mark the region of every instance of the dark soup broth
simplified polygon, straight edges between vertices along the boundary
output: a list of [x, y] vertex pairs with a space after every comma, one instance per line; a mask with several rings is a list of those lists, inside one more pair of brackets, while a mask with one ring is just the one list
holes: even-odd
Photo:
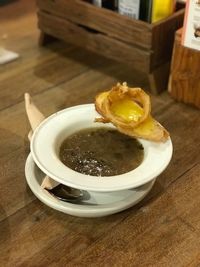
[[77, 132], [66, 138], [61, 145], [59, 155], [62, 162], [68, 167], [80, 173], [93, 176], [110, 176], [119, 175], [130, 171], [134, 169], [140, 165], [143, 160], [144, 155], [144, 151], [143, 147], [140, 142], [135, 139], [122, 134], [116, 130], [111, 128], [89, 128]]

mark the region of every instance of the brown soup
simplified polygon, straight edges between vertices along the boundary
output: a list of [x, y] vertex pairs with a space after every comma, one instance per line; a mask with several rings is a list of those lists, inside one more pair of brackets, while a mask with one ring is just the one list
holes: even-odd
[[144, 155], [144, 151], [143, 147], [140, 142], [133, 138], [127, 136], [121, 133], [114, 129], [108, 128], [89, 128], [77, 132], [66, 138], [61, 145], [60, 150], [60, 158], [63, 163], [70, 168], [80, 173], [93, 176], [110, 176], [119, 175], [130, 171], [134, 169], [140, 165], [143, 159]]

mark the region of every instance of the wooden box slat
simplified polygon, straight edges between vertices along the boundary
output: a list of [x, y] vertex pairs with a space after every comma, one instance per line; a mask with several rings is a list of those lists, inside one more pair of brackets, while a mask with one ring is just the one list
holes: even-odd
[[57, 1], [47, 0], [37, 0], [37, 4], [40, 9], [60, 17], [66, 18], [71, 21], [77, 24], [83, 25], [112, 37], [113, 37], [126, 43], [129, 43], [143, 48], [150, 49], [152, 45], [152, 39], [151, 24], [146, 23], [138, 20], [132, 20], [115, 12], [103, 8], [101, 9], [95, 6], [83, 1], [77, 0], [61, 0]]
[[178, 11], [169, 17], [156, 23], [152, 24], [153, 28], [152, 33], [152, 50], [155, 52], [152, 61], [152, 67], [154, 68], [164, 63], [165, 63], [171, 59], [174, 41], [175, 33], [183, 24], [184, 14], [184, 9]]
[[39, 22], [39, 28], [46, 33], [50, 35], [54, 36], [58, 38], [90, 50], [120, 62], [125, 62], [130, 65], [138, 69], [149, 72], [149, 70], [152, 53], [149, 51], [143, 51], [133, 46], [131, 46], [118, 40], [114, 40], [108, 36], [104, 35], [100, 33], [94, 33], [89, 31], [83, 27], [77, 25], [65, 19], [48, 14], [45, 12], [41, 11], [38, 12]]
[[200, 65], [200, 51], [188, 48], [181, 45], [181, 41], [182, 29], [177, 31], [176, 36], [174, 47], [172, 62], [171, 67], [171, 72], [169, 82], [168, 89], [172, 97], [177, 100], [181, 102], [188, 103], [200, 108], [200, 71], [199, 73]]
[[169, 73], [169, 63], [171, 58], [175, 31], [182, 25], [184, 16], [184, 10], [178, 11], [171, 16], [157, 23], [150, 24], [139, 20], [134, 20], [107, 9], [97, 7], [91, 4], [87, 1], [79, 0], [37, 0], [39, 24], [38, 24], [43, 34], [41, 39], [43, 44], [49, 40], [48, 36], [52, 36], [93, 51], [104, 56], [129, 65], [135, 69], [147, 73], [150, 83], [151, 91], [157, 93], [167, 88]]

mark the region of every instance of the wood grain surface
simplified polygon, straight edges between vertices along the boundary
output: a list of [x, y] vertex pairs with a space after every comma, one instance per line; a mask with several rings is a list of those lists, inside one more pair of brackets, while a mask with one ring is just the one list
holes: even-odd
[[54, 16], [41, 11], [38, 13], [39, 23], [39, 28], [46, 33], [59, 39], [76, 45], [87, 49], [96, 52], [96, 53], [117, 61], [122, 62], [122, 61], [138, 70], [148, 72], [150, 69], [150, 62], [152, 54], [152, 51], [146, 50], [142, 50], [137, 47], [128, 45], [124, 42], [110, 38], [110, 37], [100, 33], [95, 34], [93, 31], [92, 33], [85, 28], [81, 26], [75, 24], [65, 19]]
[[104, 8], [100, 8], [92, 5], [90, 0], [67, 0], [69, 1], [61, 0], [57, 1], [47, 0], [37, 0], [38, 14], [38, 25], [42, 33], [39, 43], [43, 45], [47, 44], [49, 37], [53, 37], [94, 52], [105, 57], [131, 66], [134, 70], [138, 70], [147, 74], [149, 78], [150, 88], [151, 92], [156, 94], [167, 89], [169, 73], [169, 68], [166, 68], [167, 63], [169, 65], [171, 59], [174, 39], [175, 31], [183, 26], [184, 9], [179, 10], [170, 16], [158, 22], [151, 24], [140, 20], [136, 20]]
[[172, 97], [173, 97], [177, 100], [182, 102], [191, 104], [199, 108], [200, 108], [200, 76], [199, 72], [200, 64], [200, 53], [198, 50], [192, 49], [185, 47], [181, 44], [182, 33], [182, 29], [180, 29], [176, 32], [176, 36], [174, 46], [173, 57], [171, 65], [171, 73], [169, 81], [169, 91]]
[[37, 0], [37, 4], [40, 10], [44, 11], [69, 20], [75, 24], [84, 25], [97, 31], [102, 32], [109, 36], [130, 44], [136, 45], [140, 47], [147, 48], [151, 49], [151, 24], [135, 20], [130, 20], [127, 16], [122, 16], [116, 12], [113, 12], [107, 9], [103, 9], [99, 13], [99, 8], [83, 1], [75, 0], [67, 0], [67, 6], [65, 0], [56, 1], [46, 0]]
[[118, 81], [125, 81], [134, 86], [142, 85], [147, 91], [149, 87], [148, 81], [140, 73], [134, 72], [126, 66], [114, 62], [88, 52], [83, 49], [61, 42], [55, 42], [44, 48], [38, 46], [39, 31], [36, 26], [36, 10], [34, 1], [21, 0], [0, 8], [0, 41], [7, 48], [20, 53], [20, 58], [16, 61], [6, 65], [0, 66], [0, 267], [26, 266], [118, 266], [150, 266], [195, 267], [200, 266], [200, 176], [200, 121], [199, 110], [181, 103], [176, 102], [165, 92], [158, 96], [152, 96], [152, 113], [170, 132], [174, 147], [173, 157], [169, 166], [158, 178], [152, 190], [143, 201], [136, 206], [118, 214], [98, 219], [86, 219], [73, 217], [54, 210], [41, 203], [32, 193], [26, 183], [24, 173], [24, 166], [26, 158], [29, 153], [29, 144], [27, 140], [29, 125], [25, 114], [23, 98], [24, 92], [29, 92], [40, 109], [47, 116], [63, 108], [78, 104], [91, 103], [98, 92], [109, 88]]
[[183, 25], [184, 15], [184, 9], [181, 9], [175, 13], [171, 16], [165, 19], [165, 23], [164, 24], [162, 20], [157, 22], [153, 24], [152, 41], [153, 47], [151, 48], [155, 51], [152, 63], [152, 66], [154, 66], [154, 68], [158, 67], [162, 64], [167, 62], [170, 61], [173, 49], [173, 43], [175, 36], [175, 30], [179, 29]]

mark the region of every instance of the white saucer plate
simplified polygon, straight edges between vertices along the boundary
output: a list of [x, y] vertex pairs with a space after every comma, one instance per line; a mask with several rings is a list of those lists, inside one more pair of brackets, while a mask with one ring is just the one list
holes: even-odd
[[147, 194], [151, 189], [155, 181], [155, 179], [148, 183], [144, 185], [137, 188], [126, 190], [102, 193], [103, 192], [96, 192], [88, 191], [90, 198], [81, 202], [81, 204], [73, 204], [66, 202], [61, 201], [52, 196], [45, 190], [41, 188], [41, 184], [43, 179], [44, 179], [45, 175], [37, 166], [34, 161], [31, 152], [26, 161], [25, 170], [25, 174], [27, 182], [30, 188], [37, 198], [45, 204], [50, 207], [54, 209], [65, 213], [71, 215], [81, 217], [100, 217], [110, 215], [124, 210], [129, 208], [133, 206], [142, 200]]

